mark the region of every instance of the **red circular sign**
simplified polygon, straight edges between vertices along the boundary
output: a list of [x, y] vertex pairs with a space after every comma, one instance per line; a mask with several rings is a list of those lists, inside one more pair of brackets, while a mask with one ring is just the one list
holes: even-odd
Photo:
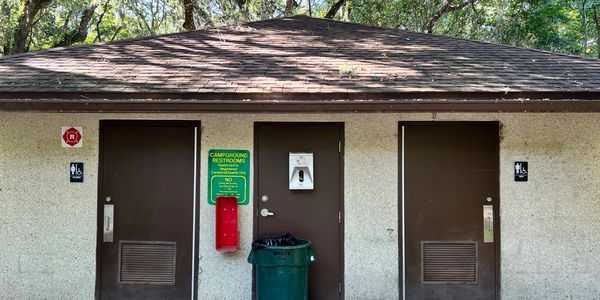
[[70, 146], [74, 146], [78, 144], [81, 140], [82, 137], [80, 131], [75, 128], [71, 127], [65, 131], [62, 137], [66, 144]]

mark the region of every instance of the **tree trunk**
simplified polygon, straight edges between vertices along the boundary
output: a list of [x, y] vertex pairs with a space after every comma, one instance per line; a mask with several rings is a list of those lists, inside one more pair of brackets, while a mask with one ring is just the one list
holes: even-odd
[[27, 47], [29, 38], [34, 20], [38, 13], [47, 7], [51, 4], [52, 0], [26, 0], [24, 4], [24, 8], [22, 12], [18, 17], [17, 26], [12, 36], [12, 42], [10, 47], [5, 47], [9, 49], [7, 54], [15, 54], [25, 52], [28, 50]]
[[346, 1], [347, 0], [338, 0], [333, 4], [325, 16], [325, 18], [329, 19], [333, 19], [341, 7]]
[[286, 5], [284, 13], [285, 16], [291, 16], [293, 14], [293, 10], [295, 5], [295, 0], [287, 0], [286, 3]]
[[589, 31], [588, 24], [587, 3], [588, 0], [582, 0], [582, 22], [583, 34], [582, 49], [582, 53], [584, 56], [588, 47]]
[[600, 8], [599, 6], [595, 6], [594, 8], [593, 6], [593, 14], [596, 31], [596, 35], [597, 53], [598, 59], [600, 59], [600, 20], [598, 14], [598, 9]]
[[194, 8], [193, 1], [191, 0], [183, 0], [184, 15], [184, 19], [183, 28], [188, 31], [195, 30], [196, 28], [194, 21]]
[[54, 46], [58, 47], [62, 47], [69, 46], [75, 43], [82, 42], [87, 38], [90, 22], [93, 16], [94, 12], [98, 5], [96, 3], [90, 7], [86, 9], [82, 12], [80, 21], [78, 26], [75, 30], [68, 33]]
[[458, 5], [453, 5], [454, 1], [452, 0], [447, 0], [422, 27], [421, 31], [428, 33], [432, 33], [433, 29], [435, 25], [445, 14], [463, 9], [465, 7], [470, 4], [473, 4], [479, 0], [462, 0]]

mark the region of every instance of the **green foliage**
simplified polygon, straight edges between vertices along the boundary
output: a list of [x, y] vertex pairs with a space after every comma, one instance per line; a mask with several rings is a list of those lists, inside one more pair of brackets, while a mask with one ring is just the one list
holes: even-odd
[[[11, 37], [13, 34], [14, 28], [17, 23], [17, 19], [23, 8], [23, 3], [18, 0], [0, 0], [0, 44], [3, 48], [11, 43]], [[2, 49], [1, 53], [4, 53], [4, 49]]]
[[[481, 0], [460, 10], [445, 14], [435, 25], [433, 33], [483, 41], [585, 56], [597, 56], [597, 48], [593, 46], [597, 38], [594, 21], [592, 17], [594, 7], [598, 6], [599, 0]], [[396, 0], [384, 1], [354, 0], [349, 3], [349, 19], [354, 22], [418, 31], [422, 31], [423, 25], [446, 0]], [[587, 3], [586, 10], [588, 17], [584, 20], [582, 3]], [[584, 44], [585, 36], [584, 29], [587, 25], [588, 40]], [[454, 4], [461, 1], [455, 0]]]
[[[465, 5], [459, 5], [467, 0], [347, 0], [335, 17], [341, 20], [406, 30], [423, 31], [429, 21], [433, 23], [432, 32], [438, 34], [545, 50], [592, 57], [598, 57], [598, 33], [594, 17], [594, 9], [600, 14], [600, 0], [473, 0]], [[53, 0], [50, 6], [39, 13], [33, 21], [28, 41], [29, 52], [53, 47], [65, 36], [77, 31], [84, 10], [94, 8], [94, 13], [87, 29], [87, 37], [83, 43], [105, 42], [181, 31], [183, 22], [183, 8], [181, 0]], [[244, 22], [282, 17], [287, 0], [194, 0], [195, 23], [197, 28], [238, 24]], [[0, 46], [11, 45], [13, 33], [16, 29], [19, 16], [23, 13], [27, 0], [0, 0]], [[317, 17], [323, 17], [336, 0], [311, 0], [310, 13]], [[294, 13], [309, 15], [309, 0], [297, 0]], [[461, 9], [439, 12], [446, 2]]]

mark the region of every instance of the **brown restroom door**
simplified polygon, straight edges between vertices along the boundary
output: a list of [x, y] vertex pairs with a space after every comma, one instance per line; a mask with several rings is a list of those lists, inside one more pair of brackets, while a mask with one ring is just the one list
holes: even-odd
[[[403, 176], [405, 251], [405, 287], [406, 299], [493, 299], [497, 298], [498, 254], [498, 168], [498, 149], [499, 127], [498, 122], [471, 122], [435, 123], [400, 123], [402, 153], [400, 163], [404, 162]], [[484, 229], [488, 236], [488, 240], [484, 240]]]
[[[255, 202], [257, 210], [256, 228], [258, 238], [277, 236], [287, 233], [312, 241], [313, 246], [318, 262], [309, 266], [309, 299], [340, 299], [342, 279], [341, 216], [342, 210], [341, 187], [343, 125], [339, 123], [257, 123], [255, 127], [257, 158], [255, 162], [258, 188]], [[289, 152], [312, 152], [314, 156], [314, 190], [290, 190], [288, 180]], [[267, 209], [275, 215], [262, 217], [259, 212], [263, 209]], [[263, 196], [269, 197], [267, 201], [262, 200]]]
[[[100, 283], [99, 299], [191, 299], [195, 279], [192, 274], [196, 262], [192, 258], [197, 248], [196, 232], [193, 230], [196, 204], [195, 187], [197, 155], [196, 143], [199, 126], [193, 122], [105, 121], [100, 125], [101, 153], [101, 187], [99, 203]], [[113, 228], [112, 242], [105, 231]]]

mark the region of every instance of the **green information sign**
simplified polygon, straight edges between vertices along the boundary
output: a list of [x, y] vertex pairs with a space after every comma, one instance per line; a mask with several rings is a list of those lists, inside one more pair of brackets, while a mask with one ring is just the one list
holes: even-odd
[[250, 158], [248, 150], [226, 150], [215, 149], [209, 150], [208, 157], [208, 203], [214, 205], [218, 196], [234, 196], [238, 198], [238, 204], [246, 206], [249, 202], [249, 174]]

